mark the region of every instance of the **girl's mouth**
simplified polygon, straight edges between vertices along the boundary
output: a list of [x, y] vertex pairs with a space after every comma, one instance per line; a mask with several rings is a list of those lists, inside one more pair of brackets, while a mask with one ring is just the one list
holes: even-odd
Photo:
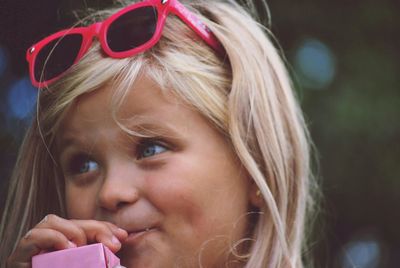
[[136, 245], [137, 244], [146, 237], [151, 234], [157, 231], [157, 228], [153, 227], [147, 227], [147, 228], [134, 231], [130, 232], [128, 232], [128, 236], [124, 242], [124, 244], [132, 245]]

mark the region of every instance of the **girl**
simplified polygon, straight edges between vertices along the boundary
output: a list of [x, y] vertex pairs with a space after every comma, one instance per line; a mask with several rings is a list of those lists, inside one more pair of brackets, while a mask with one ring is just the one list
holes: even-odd
[[290, 81], [281, 58], [259, 24], [234, 1], [191, 1], [183, 4], [175, 0], [148, 0], [127, 5], [121, 11], [109, 10], [97, 14], [95, 24], [56, 33], [31, 47], [27, 54], [33, 84], [40, 88], [36, 119], [26, 135], [11, 182], [8, 198], [1, 225], [1, 262], [8, 267], [29, 267], [31, 257], [43, 251], [64, 249], [96, 242], [103, 243], [119, 256], [125, 267], [303, 267], [302, 256], [305, 236], [304, 227], [310, 199], [309, 145], [302, 115], [293, 95]]

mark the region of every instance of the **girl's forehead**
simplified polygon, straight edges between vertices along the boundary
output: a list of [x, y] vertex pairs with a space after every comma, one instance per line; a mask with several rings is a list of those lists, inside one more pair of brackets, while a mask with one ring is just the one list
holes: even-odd
[[63, 125], [77, 124], [83, 121], [87, 124], [98, 121], [103, 121], [112, 118], [124, 121], [136, 117], [139, 119], [157, 114], [161, 115], [168, 111], [169, 112], [178, 109], [180, 105], [180, 101], [170, 93], [163, 90], [155, 83], [151, 80], [144, 78], [139, 80], [130, 88], [122, 88], [111, 85], [107, 85], [103, 87], [82, 95], [75, 99], [63, 119]]
[[138, 131], [145, 135], [149, 134], [149, 132], [160, 133], [167, 133], [172, 136], [177, 136], [173, 133], [180, 133], [181, 137], [186, 131], [186, 129], [195, 127], [200, 123], [209, 124], [205, 118], [198, 112], [184, 103], [172, 94], [164, 91], [155, 83], [151, 80], [144, 78], [137, 81], [133, 87], [120, 97], [113, 87], [107, 86], [94, 91], [79, 98], [64, 119], [61, 125], [61, 136], [73, 136], [86, 134], [90, 132], [94, 135], [101, 129], [112, 129], [116, 126], [121, 130], [121, 125], [131, 130]]
[[80, 109], [85, 108], [90, 111], [92, 107], [101, 106], [104, 110], [108, 110], [112, 111], [116, 109], [123, 111], [124, 109], [135, 110], [139, 110], [148, 109], [155, 106], [177, 101], [174, 97], [161, 89], [159, 85], [152, 80], [145, 77], [136, 80], [134, 84], [129, 88], [123, 88], [120, 86], [110, 83], [105, 86], [86, 94], [84, 94], [77, 98], [75, 104], [76, 108], [80, 107]]

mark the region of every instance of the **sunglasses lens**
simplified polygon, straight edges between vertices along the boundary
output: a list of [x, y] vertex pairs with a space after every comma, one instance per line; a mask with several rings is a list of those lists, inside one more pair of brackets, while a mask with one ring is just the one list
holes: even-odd
[[79, 53], [83, 39], [81, 34], [70, 34], [59, 38], [52, 41], [42, 48], [38, 54], [35, 60], [34, 70], [34, 74], [36, 81], [47, 81], [52, 79], [58, 76], [64, 72], [70, 67], [72, 66], [75, 60]]
[[157, 10], [149, 5], [144, 7], [141, 7], [128, 12], [122, 15], [111, 24], [107, 32], [107, 42], [111, 50], [115, 52], [120, 52], [127, 51], [140, 46], [149, 41], [153, 36], [156, 30], [157, 22]]

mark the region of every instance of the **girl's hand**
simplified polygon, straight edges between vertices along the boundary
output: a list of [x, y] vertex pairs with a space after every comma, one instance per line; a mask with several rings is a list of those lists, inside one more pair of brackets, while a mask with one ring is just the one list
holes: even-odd
[[7, 268], [20, 268], [31, 267], [31, 258], [43, 251], [52, 250], [58, 250], [71, 248], [88, 244], [88, 243], [101, 242], [115, 253], [121, 248], [121, 240], [124, 240], [128, 235], [126, 231], [119, 228], [111, 223], [93, 220], [67, 220], [55, 215], [48, 215], [24, 236], [20, 241], [16, 249], [7, 261]]

